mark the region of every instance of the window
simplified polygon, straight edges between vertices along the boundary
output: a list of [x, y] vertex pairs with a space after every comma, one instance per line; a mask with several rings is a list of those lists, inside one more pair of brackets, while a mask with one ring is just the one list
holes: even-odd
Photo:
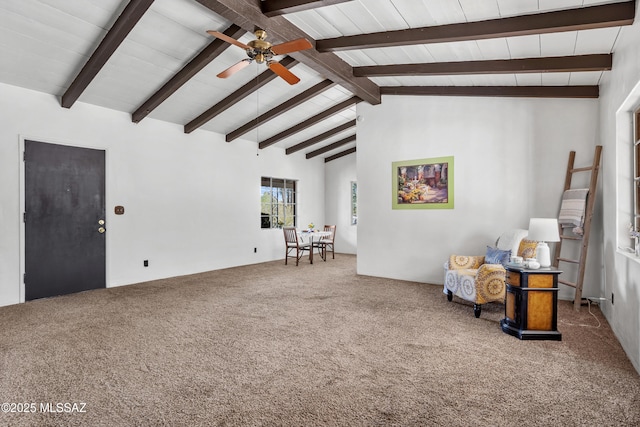
[[293, 180], [263, 177], [261, 179], [261, 228], [280, 228], [284, 226], [296, 226], [297, 222], [296, 217], [297, 181]]
[[351, 183], [351, 225], [357, 225], [357, 182], [353, 181]]

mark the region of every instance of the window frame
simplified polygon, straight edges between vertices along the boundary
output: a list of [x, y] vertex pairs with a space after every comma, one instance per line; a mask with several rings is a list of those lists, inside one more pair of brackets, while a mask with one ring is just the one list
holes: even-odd
[[[633, 137], [633, 150], [632, 154], [633, 162], [633, 172], [631, 176], [632, 200], [633, 202], [632, 217], [630, 222], [634, 230], [640, 231], [640, 106], [638, 106], [633, 113], [633, 124], [634, 128]], [[632, 239], [632, 247], [637, 256], [639, 252], [638, 244], [638, 239]]]

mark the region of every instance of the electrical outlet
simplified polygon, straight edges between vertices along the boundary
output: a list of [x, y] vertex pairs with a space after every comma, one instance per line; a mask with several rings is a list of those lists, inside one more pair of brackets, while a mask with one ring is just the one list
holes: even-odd
[[144, 267], [148, 267], [149, 266], [149, 262], [148, 260], [144, 260], [143, 263]]

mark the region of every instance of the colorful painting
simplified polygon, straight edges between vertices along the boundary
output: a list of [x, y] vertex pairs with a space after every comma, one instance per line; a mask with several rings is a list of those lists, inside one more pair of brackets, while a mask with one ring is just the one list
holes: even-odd
[[454, 165], [453, 156], [447, 157], [392, 162], [393, 184], [393, 209], [453, 209], [454, 205], [453, 176]]

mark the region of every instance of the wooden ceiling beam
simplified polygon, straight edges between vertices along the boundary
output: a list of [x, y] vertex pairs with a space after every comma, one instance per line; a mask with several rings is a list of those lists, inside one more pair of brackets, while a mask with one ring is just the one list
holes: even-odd
[[310, 88], [263, 114], [245, 124], [239, 128], [226, 135], [226, 141], [230, 142], [240, 137], [250, 131], [299, 105], [316, 96], [322, 92], [334, 86], [336, 84], [330, 80], [325, 80]]
[[465, 23], [460, 23], [429, 27], [355, 35], [317, 40], [316, 49], [320, 52], [331, 52], [361, 49], [463, 41], [550, 33], [632, 25], [635, 15], [635, 0], [616, 3], [556, 11]]
[[356, 126], [356, 120], [348, 122], [313, 137], [309, 139], [286, 149], [286, 154], [289, 155], [308, 147], [315, 144], [327, 139], [344, 131], [352, 128]]
[[152, 4], [154, 0], [131, 0], [117, 19], [83, 67], [61, 98], [61, 106], [65, 108], [70, 108], [77, 100], [120, 45], [125, 39], [129, 33]]
[[543, 98], [599, 98], [599, 86], [401, 86], [393, 87], [381, 87], [381, 93], [384, 95], [403, 95], [426, 96], [466, 96], [489, 97], [520, 97]]
[[[219, 114], [226, 110], [249, 95], [273, 80], [279, 76], [268, 69], [222, 100], [188, 123], [184, 127], [184, 132], [188, 134], [207, 123]], [[294, 58], [287, 56], [280, 61], [280, 64], [289, 69], [299, 63]]]
[[351, 154], [356, 153], [357, 149], [354, 147], [344, 151], [331, 156], [325, 158], [325, 163], [332, 161], [337, 159]]
[[[216, 38], [208, 45], [186, 65], [138, 108], [132, 115], [132, 122], [137, 123], [143, 119], [205, 67], [232, 45]], [[239, 38], [247, 32], [235, 24], [233, 24], [223, 32], [224, 34], [233, 38]]]
[[355, 96], [340, 103], [325, 110], [302, 122], [263, 141], [259, 142], [259, 148], [263, 149], [293, 135], [318, 123], [350, 107], [361, 100]]
[[521, 73], [568, 72], [595, 71], [604, 71], [611, 70], [612, 64], [612, 54], [594, 54], [589, 55], [554, 57], [532, 58], [504, 60], [469, 61], [411, 64], [401, 64], [357, 67], [353, 68], [355, 76], [400, 76], [404, 75], [417, 76], [490, 74]]
[[[290, 41], [299, 38], [307, 38], [313, 45], [315, 41], [307, 34], [294, 25], [283, 16], [266, 17], [260, 9], [259, 1], [253, 0], [196, 0], [213, 12], [251, 32], [257, 27], [267, 31], [270, 42], [274, 43]], [[369, 79], [354, 77], [351, 66], [335, 54], [321, 54], [313, 48], [289, 54], [301, 63], [310, 67], [326, 78], [332, 80], [363, 100], [373, 105], [380, 104], [380, 94], [379, 87]]]
[[270, 17], [303, 11], [315, 8], [342, 3], [353, 0], [262, 0], [260, 4], [262, 12], [266, 16]]
[[352, 135], [350, 136], [338, 141], [321, 148], [313, 151], [306, 154], [306, 159], [310, 159], [319, 155], [335, 149], [352, 142], [356, 141], [356, 135]]

